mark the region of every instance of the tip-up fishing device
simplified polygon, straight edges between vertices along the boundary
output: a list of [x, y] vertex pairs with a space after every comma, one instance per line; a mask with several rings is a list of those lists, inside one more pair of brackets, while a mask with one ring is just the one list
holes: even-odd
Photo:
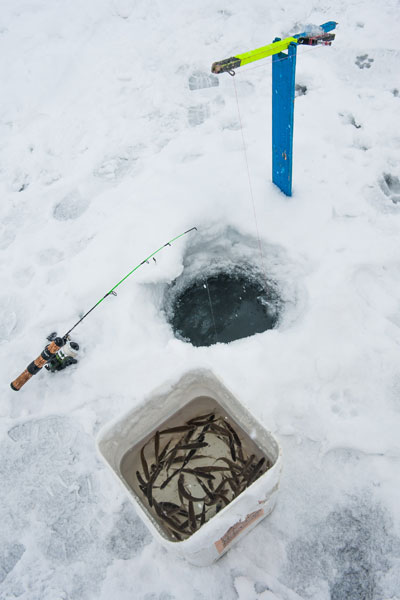
[[192, 231], [197, 230], [196, 226], [175, 237], [156, 250], [135, 267], [124, 277], [108, 292], [68, 330], [64, 336], [58, 338], [55, 331], [46, 338], [51, 342], [44, 349], [40, 355], [33, 361], [27, 367], [10, 385], [13, 390], [18, 391], [30, 378], [41, 370], [43, 366], [52, 372], [64, 369], [68, 365], [77, 363], [76, 357], [79, 347], [77, 343], [70, 340], [70, 333], [102, 302], [110, 295], [117, 296], [115, 289], [120, 285], [132, 274], [143, 265], [149, 262], [151, 258], [156, 263], [155, 255], [165, 248], [172, 245], [172, 243]]
[[328, 32], [336, 28], [337, 22], [330, 21], [320, 26], [310, 33], [305, 32], [293, 35], [282, 40], [277, 38], [274, 42], [265, 46], [219, 61], [213, 63], [211, 69], [212, 73], [219, 74], [227, 71], [232, 77], [235, 73], [234, 69], [264, 58], [286, 51], [291, 44], [306, 45], [312, 46], [321, 45], [331, 45], [336, 35]]
[[[267, 57], [272, 56], [272, 180], [285, 195], [292, 196], [293, 133], [294, 127], [295, 77], [297, 46], [304, 45], [314, 47], [320, 45], [330, 46], [336, 35], [330, 32], [336, 28], [337, 23], [333, 20], [318, 26], [310, 26], [307, 31], [283, 39], [277, 38], [271, 44], [213, 63], [211, 69], [213, 73], [220, 74], [226, 72], [233, 76], [237, 68]], [[239, 120], [240, 120], [239, 102], [238, 104]], [[236, 96], [235, 80], [233, 79]]]

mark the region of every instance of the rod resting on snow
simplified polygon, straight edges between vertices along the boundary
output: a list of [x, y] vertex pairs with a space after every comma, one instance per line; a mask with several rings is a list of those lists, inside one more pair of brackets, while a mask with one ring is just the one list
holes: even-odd
[[120, 285], [132, 274], [139, 268], [146, 263], [165, 247], [170, 246], [174, 242], [188, 233], [198, 229], [195, 227], [192, 228], [173, 238], [162, 246], [152, 253], [134, 268], [105, 294], [92, 308], [83, 315], [63, 337], [57, 337], [47, 345], [39, 356], [33, 361], [27, 367], [10, 385], [13, 390], [19, 391], [24, 384], [34, 375], [39, 372], [46, 363], [51, 360], [66, 343], [69, 338], [69, 334], [104, 300], [111, 295], [116, 295], [115, 289]]

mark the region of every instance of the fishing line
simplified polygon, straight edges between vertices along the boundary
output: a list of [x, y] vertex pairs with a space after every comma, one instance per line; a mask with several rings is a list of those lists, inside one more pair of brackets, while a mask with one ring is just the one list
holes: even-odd
[[215, 333], [216, 343], [218, 343], [218, 337], [216, 325], [212, 304], [211, 297], [210, 293], [207, 279], [205, 279], [205, 286], [207, 290], [209, 301], [211, 314], [214, 328]]
[[[232, 78], [236, 101], [242, 141], [244, 155], [245, 159], [250, 195], [254, 218], [260, 254], [261, 265], [266, 284], [268, 284], [267, 276], [260, 235], [254, 197], [253, 188], [250, 171], [248, 157], [247, 148], [245, 140], [240, 108], [238, 95], [235, 77], [237, 73], [236, 71]], [[273, 60], [272, 56], [271, 59], [264, 62], [264, 64], [254, 67], [239, 71], [239, 74], [243, 75], [249, 71], [257, 69], [269, 67]], [[326, 46], [318, 45], [303, 51], [302, 54], [309, 52], [318, 48], [323, 48]], [[288, 59], [292, 60], [292, 56], [285, 55], [282, 59], [275, 59], [275, 62], [280, 62]]]
[[261, 241], [259, 230], [254, 198], [252, 182], [251, 178], [246, 145], [244, 135], [237, 90], [235, 80], [233, 76], [233, 83], [235, 94], [237, 106], [240, 128], [242, 140], [248, 180], [250, 195], [255, 223], [260, 255], [262, 271], [264, 272], [265, 282], [267, 285], [267, 278]]

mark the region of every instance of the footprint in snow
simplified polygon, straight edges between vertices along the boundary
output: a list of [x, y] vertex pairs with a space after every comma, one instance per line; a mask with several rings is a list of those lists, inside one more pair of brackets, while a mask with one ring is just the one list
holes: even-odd
[[331, 411], [338, 416], [342, 418], [349, 418], [356, 417], [359, 413], [357, 406], [357, 400], [349, 389], [342, 390], [333, 392], [330, 396], [331, 404]]
[[94, 170], [94, 175], [102, 179], [109, 181], [116, 180], [122, 177], [127, 173], [128, 173], [133, 163], [133, 159], [126, 155], [121, 155], [119, 156], [109, 157], [105, 158], [101, 164]]
[[0, 344], [3, 342], [9, 341], [17, 325], [18, 321], [18, 311], [17, 304], [14, 297], [10, 295], [6, 295], [1, 297], [0, 298]]
[[190, 126], [192, 127], [200, 125], [208, 119], [210, 115], [210, 108], [208, 104], [200, 104], [198, 105], [189, 107], [188, 112], [188, 121]]
[[60, 221], [73, 220], [78, 218], [85, 212], [89, 205], [89, 200], [81, 197], [78, 191], [73, 191], [56, 204], [53, 210], [53, 216], [56, 220]]
[[400, 179], [396, 176], [389, 173], [384, 173], [380, 182], [380, 186], [385, 196], [389, 198], [394, 204], [400, 204]]
[[296, 82], [295, 87], [295, 97], [296, 97], [308, 94], [307, 93], [307, 86], [305, 85], [297, 84]]
[[9, 224], [0, 223], [0, 250], [3, 250], [7, 248], [14, 240], [16, 236], [16, 235], [15, 231], [11, 228]]
[[369, 58], [368, 54], [364, 54], [366, 55], [361, 55], [356, 57], [355, 64], [361, 69], [367, 68], [369, 69], [374, 61], [374, 59], [373, 58]]
[[190, 90], [196, 90], [213, 87], [219, 86], [219, 79], [214, 75], [206, 73], [202, 71], [196, 71], [189, 77], [188, 84]]

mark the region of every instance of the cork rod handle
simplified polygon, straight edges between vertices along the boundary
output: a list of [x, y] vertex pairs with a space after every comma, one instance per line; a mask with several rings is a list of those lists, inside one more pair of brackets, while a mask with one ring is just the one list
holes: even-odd
[[16, 391], [19, 391], [31, 377], [41, 370], [41, 369], [58, 351], [67, 342], [62, 338], [57, 337], [54, 341], [52, 341], [34, 361], [30, 363], [26, 369], [10, 384], [11, 388]]

